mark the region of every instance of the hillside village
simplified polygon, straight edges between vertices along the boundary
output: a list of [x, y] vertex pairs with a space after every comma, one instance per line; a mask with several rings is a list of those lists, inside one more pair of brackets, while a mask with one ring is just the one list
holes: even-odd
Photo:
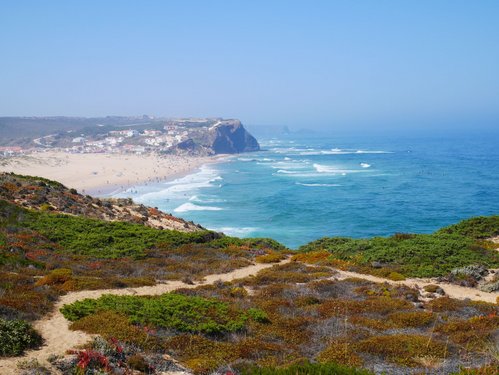
[[[0, 154], [6, 157], [36, 151], [51, 149], [57, 149], [72, 153], [129, 153], [142, 154], [146, 152], [168, 152], [173, 147], [193, 137], [198, 137], [212, 126], [216, 126], [222, 123], [221, 119], [187, 119], [183, 120], [172, 120], [157, 122], [151, 121], [148, 128], [141, 124], [134, 126], [130, 126], [126, 129], [112, 130], [99, 132], [94, 129], [78, 132], [74, 130], [69, 130], [33, 139], [32, 147], [8, 146], [0, 148]], [[98, 124], [97, 128], [109, 129], [103, 125]]]

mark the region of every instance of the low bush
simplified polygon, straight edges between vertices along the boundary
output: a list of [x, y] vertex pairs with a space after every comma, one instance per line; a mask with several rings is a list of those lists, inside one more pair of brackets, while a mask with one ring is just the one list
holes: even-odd
[[328, 251], [322, 250], [315, 250], [317, 251], [313, 251], [298, 253], [292, 256], [292, 261], [296, 261], [305, 263], [314, 264], [318, 264], [327, 263], [327, 261], [331, 256], [331, 255]]
[[419, 363], [417, 359], [421, 357], [432, 356], [438, 358], [443, 358], [447, 352], [446, 344], [433, 340], [429, 337], [420, 335], [412, 335], [396, 334], [398, 335], [378, 336], [374, 336], [361, 341], [355, 345], [356, 350], [378, 356], [398, 364], [406, 366], [418, 366]]
[[481, 216], [468, 219], [447, 227], [441, 229], [436, 233], [457, 234], [474, 239], [484, 239], [493, 237], [499, 235], [499, 216]]
[[172, 293], [153, 297], [145, 296], [125, 296], [105, 295], [97, 299], [85, 299], [63, 307], [61, 311], [68, 320], [75, 321], [104, 310], [110, 310], [128, 317], [132, 323], [146, 324], [164, 328], [169, 328], [183, 332], [203, 333], [210, 334], [239, 331], [244, 328], [247, 320], [252, 316], [262, 317], [255, 309], [247, 313], [236, 309], [223, 302], [205, 298]]
[[445, 312], [456, 311], [460, 309], [466, 305], [465, 302], [457, 299], [453, 299], [446, 296], [431, 300], [428, 304], [429, 309], [434, 312]]
[[147, 341], [148, 337], [147, 331], [131, 324], [129, 318], [124, 315], [111, 311], [100, 311], [94, 314], [86, 316], [72, 323], [70, 327], [73, 330], [80, 330], [92, 334], [98, 334], [102, 336], [106, 339], [114, 338], [124, 342], [132, 343], [142, 345]]
[[387, 277], [388, 277], [388, 279], [395, 281], [402, 281], [406, 279], [405, 276], [397, 272], [390, 272]]
[[360, 366], [363, 364], [363, 360], [355, 353], [355, 349], [352, 343], [345, 340], [341, 340], [337, 341], [330, 342], [325, 350], [321, 352], [317, 358], [319, 362], [324, 363], [338, 363], [342, 365], [353, 366]]
[[173, 352], [176, 357], [181, 360], [183, 364], [193, 371], [196, 374], [207, 374], [212, 372], [222, 364], [231, 362], [237, 359], [238, 354], [234, 349], [234, 345], [210, 339], [200, 335], [180, 335], [170, 338], [165, 342], [164, 347], [168, 352]]
[[388, 319], [395, 327], [400, 328], [404, 328], [408, 327], [415, 328], [428, 326], [432, 322], [436, 319], [431, 312], [417, 311], [412, 311], [410, 312], [396, 312], [388, 315]]
[[32, 327], [29, 323], [21, 320], [8, 320], [0, 319], [0, 356], [19, 356], [27, 349], [36, 348], [42, 344], [42, 338]]
[[372, 373], [367, 370], [353, 368], [333, 363], [313, 363], [305, 362], [307, 363], [293, 365], [285, 367], [268, 367], [246, 366], [242, 365], [238, 367], [238, 372], [242, 375], [334, 375], [372, 375]]
[[285, 255], [281, 253], [274, 252], [270, 252], [270, 253], [263, 255], [257, 256], [254, 260], [258, 263], [277, 263], [284, 259], [285, 259]]
[[352, 315], [364, 313], [379, 314], [386, 314], [406, 309], [412, 309], [413, 307], [411, 303], [405, 300], [389, 297], [381, 296], [379, 297], [372, 297], [365, 300], [341, 299], [334, 299], [328, 300], [319, 305], [318, 306], [317, 310], [321, 317], [326, 317]]
[[61, 285], [72, 278], [72, 270], [70, 269], [63, 268], [61, 269], [55, 269], [50, 272], [50, 273], [38, 280], [37, 285]]
[[303, 264], [291, 262], [286, 264], [273, 266], [272, 268], [265, 269], [261, 271], [255, 276], [246, 278], [242, 280], [245, 284], [252, 285], [256, 285], [260, 286], [278, 283], [304, 283], [318, 279], [328, 277], [333, 275], [334, 271], [326, 267], [307, 266]]
[[[377, 263], [392, 271], [396, 281], [403, 279], [398, 273], [412, 277], [428, 277], [443, 276], [449, 273], [452, 269], [478, 263], [482, 263], [491, 268], [499, 267], [499, 254], [476, 241], [476, 238], [484, 238], [489, 237], [499, 232], [499, 215], [488, 218], [478, 218], [468, 223], [464, 222], [452, 227], [445, 228], [433, 234], [400, 235], [386, 238], [376, 237], [369, 239], [357, 239], [333, 237], [319, 239], [299, 248], [299, 252], [305, 255], [296, 255], [293, 259], [315, 262], [332, 262], [332, 258], [345, 262], [344, 267], [363, 267], [360, 271], [377, 275], [381, 271], [371, 265]], [[331, 257], [327, 258], [324, 252], [328, 252]]]
[[442, 324], [436, 327], [435, 331], [439, 333], [446, 334], [455, 343], [464, 346], [468, 349], [476, 350], [485, 348], [492, 339], [492, 334], [499, 329], [499, 316], [492, 314], [488, 316], [477, 316], [467, 320], [453, 320], [447, 323]]

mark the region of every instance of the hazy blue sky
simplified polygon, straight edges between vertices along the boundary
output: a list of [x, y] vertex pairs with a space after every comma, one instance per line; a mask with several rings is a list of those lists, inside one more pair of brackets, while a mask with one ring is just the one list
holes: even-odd
[[236, 1], [88, 1], [17, 1], [2, 1], [0, 8], [0, 115], [72, 115], [95, 116], [113, 114], [121, 115], [206, 116], [237, 117], [250, 124], [286, 124], [293, 127], [322, 126], [431, 126], [438, 124], [466, 126], [499, 125], [499, 1]]

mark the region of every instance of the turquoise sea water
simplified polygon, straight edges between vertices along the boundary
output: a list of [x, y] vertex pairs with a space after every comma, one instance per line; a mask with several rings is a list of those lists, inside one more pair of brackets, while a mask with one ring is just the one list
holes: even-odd
[[208, 228], [243, 237], [271, 237], [293, 248], [324, 236], [341, 236], [362, 237], [391, 235], [396, 232], [428, 233], [438, 228], [472, 216], [499, 214], [499, 135], [444, 137], [349, 137], [287, 135], [277, 138], [259, 139], [264, 151], [233, 156], [221, 163], [208, 165], [188, 176], [165, 183], [134, 187], [116, 196], [131, 196], [135, 200], [198, 223]]

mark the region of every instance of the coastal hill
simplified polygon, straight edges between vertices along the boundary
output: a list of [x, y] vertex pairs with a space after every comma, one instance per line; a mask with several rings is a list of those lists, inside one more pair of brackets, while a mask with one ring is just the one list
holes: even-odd
[[0, 117], [0, 155], [10, 156], [36, 150], [48, 150], [52, 149], [75, 153], [127, 153], [142, 154], [146, 153], [173, 154], [204, 156], [219, 154], [228, 154], [255, 151], [260, 149], [258, 142], [244, 127], [239, 120], [216, 118], [194, 118], [178, 119], [158, 118], [144, 115], [140, 117], [128, 117], [110, 116], [102, 118], [60, 117]]
[[[497, 338], [499, 334], [499, 287], [498, 216], [472, 218], [427, 235], [399, 233], [390, 237], [365, 239], [325, 238], [312, 242], [293, 252], [273, 240], [260, 238], [243, 239], [222, 235], [130, 201], [106, 201], [79, 194], [57, 182], [37, 177], [2, 174], [0, 178], [0, 374], [136, 373], [159, 374], [350, 374], [359, 375], [390, 373], [498, 373]], [[165, 224], [170, 219], [182, 224], [173, 229]], [[155, 220], [166, 220], [164, 225], [155, 225]]]
[[74, 189], [67, 188], [60, 183], [40, 177], [35, 178], [7, 173], [0, 173], [0, 199], [13, 203], [19, 206], [33, 210], [84, 216], [90, 218], [108, 221], [119, 221], [131, 223], [139, 223], [152, 228], [177, 230], [184, 232], [191, 232], [205, 230], [201, 226], [167, 214], [157, 209], [134, 203], [131, 199], [102, 199], [80, 194]]

